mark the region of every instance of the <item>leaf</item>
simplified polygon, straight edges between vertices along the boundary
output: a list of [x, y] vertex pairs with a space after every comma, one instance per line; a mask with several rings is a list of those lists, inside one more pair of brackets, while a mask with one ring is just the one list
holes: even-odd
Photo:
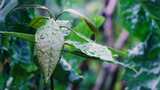
[[160, 15], [159, 17], [160, 10], [159, 12], [160, 6], [160, 1], [158, 0], [153, 0], [155, 1], [149, 0], [140, 0], [142, 1], [142, 5], [144, 5], [144, 8], [148, 10], [151, 15], [152, 18], [160, 20]]
[[56, 20], [56, 23], [60, 26], [62, 33], [63, 31], [64, 36], [68, 36], [70, 34], [71, 30], [70, 31], [71, 26], [71, 23], [67, 20]]
[[45, 77], [45, 81], [47, 82], [51, 76], [59, 60], [61, 51], [63, 47], [64, 41], [64, 36], [62, 32], [61, 33], [60, 28], [58, 24], [52, 19], [51, 19], [47, 21], [46, 25], [45, 25], [37, 30], [35, 37], [36, 47], [36, 51], [38, 58], [39, 63]]
[[35, 29], [39, 28], [44, 25], [49, 18], [40, 16], [41, 17], [37, 17], [30, 22], [29, 26], [35, 28]]
[[[41, 16], [39, 17], [37, 17], [32, 20], [29, 25], [31, 27], [35, 29], [39, 28], [44, 25], [46, 24], [46, 22], [51, 18]], [[68, 28], [71, 28], [71, 23], [67, 20], [56, 20], [56, 22], [59, 26], [61, 30], [62, 33], [63, 31], [64, 36], [68, 36], [68, 33], [69, 35], [71, 30]]]
[[44, 2], [44, 0], [24, 0], [26, 1], [22, 0], [18, 0], [20, 5], [33, 4], [43, 4]]
[[156, 59], [158, 60], [153, 60], [151, 61], [146, 58], [143, 56], [145, 58], [141, 59], [136, 57], [137, 60], [136, 61], [130, 60], [128, 60], [129, 63], [133, 65], [136, 65], [134, 66], [138, 69], [140, 69], [138, 73], [136, 74], [132, 74], [134, 73], [127, 70], [126, 71], [123, 78], [128, 82], [128, 85], [127, 86], [129, 90], [136, 90], [138, 88], [143, 88], [141, 87], [148, 88], [151, 90], [158, 90], [158, 88], [160, 84], [160, 78], [158, 77], [160, 73], [160, 64], [159, 66], [160, 60]]
[[144, 10], [140, 2], [136, 1], [121, 0], [120, 3], [120, 10], [119, 8], [120, 12], [119, 14], [120, 18], [120, 24], [123, 25], [124, 29], [125, 27], [127, 31], [128, 30], [131, 34], [132, 35], [142, 41], [144, 41], [146, 37], [151, 30], [148, 29], [151, 28], [155, 28], [155, 25], [152, 24], [153, 20], [149, 17], [150, 16], [146, 14], [149, 13], [145, 11], [147, 10]]
[[87, 55], [92, 57], [96, 57], [102, 60], [106, 61], [110, 61], [113, 62], [111, 61], [115, 62], [112, 60], [114, 60], [112, 56], [112, 54], [108, 48], [104, 46], [102, 46], [98, 44], [91, 42], [83, 44], [79, 43], [75, 41], [66, 41], [67, 44], [72, 45], [78, 49], [82, 51], [81, 52], [85, 53]]
[[55, 79], [62, 82], [62, 83], [66, 83], [71, 82], [75, 84], [80, 82], [82, 80], [82, 76], [78, 75], [73, 69], [70, 64], [66, 61], [64, 57], [61, 57], [61, 59], [57, 66], [55, 70], [54, 77]]
[[91, 21], [85, 16], [73, 9], [67, 9], [65, 10], [60, 14], [57, 16], [57, 18], [62, 15], [64, 14], [62, 13], [70, 13], [76, 16], [80, 17], [80, 19], [84, 20], [89, 27], [91, 31], [92, 29], [92, 33], [93, 31], [96, 36], [97, 36], [99, 32], [98, 31], [97, 27], [91, 22], [93, 21]]
[[129, 90], [136, 90], [138, 88], [149, 88], [151, 90], [158, 90], [159, 88], [160, 82], [160, 78], [158, 77], [160, 74], [160, 61], [159, 54], [160, 50], [159, 45], [160, 40], [159, 33], [160, 35], [159, 30], [155, 30], [149, 35], [145, 42], [141, 42], [141, 44], [136, 44], [135, 48], [136, 46], [137, 50], [135, 49], [137, 53], [143, 52], [142, 54], [134, 56], [132, 59], [130, 56], [128, 60], [125, 60], [126, 62], [132, 65], [134, 65], [135, 68], [139, 69], [139, 72], [136, 74], [132, 74], [134, 73], [127, 70], [126, 71], [124, 75], [124, 79], [126, 80], [128, 84], [127, 86]]
[[[128, 55], [126, 51], [121, 51], [113, 49], [115, 48], [108, 47], [113, 53], [119, 55], [121, 57], [127, 57]], [[93, 41], [88, 38], [77, 32], [72, 30], [73, 33], [84, 41], [87, 42], [93, 42], [94, 44], [94, 41]], [[67, 40], [71, 40], [73, 39], [69, 39]]]
[[[96, 38], [96, 42], [99, 38], [100, 37], [96, 37], [95, 38], [94, 33], [91, 29], [90, 31], [91, 28], [84, 22], [86, 21], [80, 21], [73, 29], [74, 31], [79, 33], [83, 35], [88, 38], [91, 38], [95, 40]], [[103, 24], [104, 20], [105, 19], [101, 16], [93, 16], [93, 20], [97, 28], [98, 28]], [[76, 37], [78, 36], [74, 34], [76, 33], [72, 32], [65, 38], [68, 39], [75, 41], [82, 42], [86, 42], [84, 40], [79, 37]]]
[[0, 4], [0, 14], [1, 20], [4, 20], [5, 19], [7, 14], [17, 5], [18, 1], [14, 0], [7, 2], [5, 1], [7, 0], [1, 0], [2, 2]]
[[[31, 4], [29, 5], [21, 5], [15, 8], [8, 13], [5, 19], [6, 28], [10, 30], [8, 31], [21, 32], [26, 33], [35, 34], [35, 31], [37, 31], [33, 29], [35, 29], [41, 25], [45, 23], [45, 19], [48, 17], [53, 17], [51, 13], [50, 12], [47, 7], [40, 5], [35, 4]], [[40, 10], [47, 11], [47, 15], [46, 12], [44, 16], [43, 16], [39, 14], [40, 12]], [[35, 20], [31, 20], [35, 18], [36, 18]], [[30, 27], [31, 26], [33, 27]]]
[[[120, 55], [124, 57], [127, 56], [126, 52], [122, 52], [114, 49], [112, 48], [111, 47], [110, 50], [108, 48], [99, 44], [97, 44], [93, 41], [84, 36], [79, 33], [72, 30], [72, 32], [73, 32], [79, 37], [86, 41], [84, 45], [83, 43], [81, 46], [81, 43], [74, 41], [69, 40], [64, 43], [67, 44], [71, 45], [80, 50], [85, 54], [89, 56], [99, 58], [101, 60], [102, 60], [116, 64], [118, 64], [128, 68], [134, 71], [134, 72], [138, 72], [137, 71], [134, 67], [130, 67], [130, 66], [124, 63], [118, 62], [120, 61], [115, 61], [112, 57], [112, 53], [109, 51], [111, 50], [112, 51], [116, 54]], [[104, 56], [107, 55], [106, 57]], [[100, 49], [101, 48], [103, 49]]]
[[[73, 31], [77, 32], [87, 37], [88, 38], [92, 38], [90, 37], [94, 34], [93, 33], [90, 29], [86, 24], [84, 21], [81, 21], [80, 23], [73, 28]], [[66, 38], [70, 40], [82, 42], [84, 42], [84, 40], [82, 38], [78, 37], [77, 36], [74, 32], [71, 32]]]
[[21, 33], [15, 32], [10, 32], [4, 31], [0, 31], [0, 34], [7, 35], [9, 35], [17, 37], [31, 42], [35, 42], [34, 39], [35, 38], [34, 35], [30, 34]]
[[13, 9], [10, 13], [11, 13], [17, 10], [24, 9], [32, 9], [30, 8], [36, 9], [34, 8], [38, 9], [41, 9], [47, 11], [47, 13], [48, 13], [50, 17], [54, 18], [54, 17], [51, 13], [48, 8], [42, 5], [36, 4], [25, 4], [27, 5], [22, 5]]
[[11, 75], [17, 80], [20, 82], [20, 81], [24, 80], [24, 81], [28, 79], [28, 77], [29, 79], [31, 75], [37, 71], [37, 67], [34, 63], [26, 64], [22, 63], [24, 64], [20, 63], [18, 63], [13, 66], [12, 67], [11, 71]]
[[[153, 23], [158, 24], [153, 26], [158, 26], [158, 29], [160, 29], [160, 22], [159, 24], [160, 20], [160, 15], [159, 17], [160, 10], [159, 12], [160, 6], [160, 1], [158, 0], [153, 0], [155, 1], [149, 0], [142, 0], [141, 3], [142, 1], [142, 5], [144, 9], [148, 12], [150, 17], [156, 22]], [[152, 22], [153, 22], [153, 21], [152, 20]]]
[[33, 59], [33, 50], [34, 49], [30, 48], [35, 46], [33, 44], [35, 43], [31, 43], [24, 40], [16, 39], [11, 41], [13, 42], [11, 43], [10, 44], [10, 45], [9, 49], [10, 47], [9, 51], [10, 50], [12, 54], [11, 53], [12, 63], [22, 62], [20, 63], [25, 63], [26, 64], [31, 63], [31, 62]]
[[101, 28], [99, 27], [102, 26], [103, 22], [104, 24], [105, 18], [102, 16], [93, 16], [92, 19], [93, 17], [93, 21], [94, 21], [97, 28]]

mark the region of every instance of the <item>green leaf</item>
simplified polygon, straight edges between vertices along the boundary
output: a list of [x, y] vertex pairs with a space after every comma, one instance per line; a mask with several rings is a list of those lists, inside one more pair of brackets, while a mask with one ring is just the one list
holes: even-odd
[[105, 18], [102, 16], [93, 16], [92, 19], [93, 17], [93, 22], [94, 22], [97, 28], [100, 28], [98, 27], [102, 26], [103, 22], [104, 24]]
[[44, 25], [45, 25], [45, 24], [49, 18], [40, 16], [41, 17], [37, 17], [30, 22], [29, 26], [35, 28], [35, 29], [39, 28]]
[[139, 1], [132, 1], [122, 0], [120, 1], [119, 10], [119, 16], [120, 24], [130, 32], [130, 35], [132, 35], [142, 41], [144, 41], [146, 37], [151, 30], [148, 28], [153, 28], [151, 29], [155, 28], [155, 25], [152, 24], [153, 20], [151, 19], [149, 15], [147, 15], [148, 11], [147, 13], [146, 10], [145, 11], [142, 5]]
[[47, 13], [48, 13], [50, 17], [54, 18], [54, 17], [51, 13], [48, 8], [42, 5], [36, 4], [25, 4], [27, 5], [22, 5], [18, 7], [15, 8], [11, 11], [9, 12], [11, 13], [18, 10], [23, 9], [21, 10], [26, 9], [32, 9], [30, 8], [35, 9], [39, 9], [47, 11]]
[[37, 68], [33, 63], [29, 64], [25, 64], [20, 63], [16, 64], [13, 66], [12, 65], [11, 74], [17, 81], [18, 79], [19, 83], [21, 80], [25, 80], [24, 81], [30, 78], [33, 73], [36, 73], [34, 72], [38, 69]]
[[107, 61], [111, 61], [112, 62], [113, 61], [114, 63], [114, 58], [113, 60], [112, 54], [108, 48], [99, 44], [97, 44], [93, 42], [91, 42], [83, 44], [73, 41], [66, 41], [66, 43], [72, 45], [78, 49], [82, 51], [81, 52], [85, 53], [87, 55], [92, 57], [96, 57], [102, 60]]
[[[87, 37], [88, 38], [92, 38], [90, 37], [94, 34], [86, 24], [84, 21], [81, 21], [77, 26], [73, 28], [73, 31], [77, 32]], [[84, 42], [85, 42], [82, 38], [78, 37], [77, 36], [74, 32], [72, 32], [65, 38], [67, 39], [75, 41]]]
[[18, 0], [19, 4], [20, 5], [33, 4], [43, 4], [44, 2], [44, 0]]
[[75, 84], [80, 82], [82, 80], [82, 76], [78, 75], [75, 71], [74, 72], [70, 64], [66, 61], [64, 57], [61, 57], [61, 59], [56, 68], [54, 74], [54, 78], [57, 80], [63, 82], [61, 83], [66, 83], [70, 82]]
[[138, 46], [137, 48], [138, 43], [135, 47], [137, 47], [135, 50], [136, 50], [136, 53], [143, 52], [141, 55], [137, 55], [131, 58], [130, 56], [129, 59], [130, 60], [124, 60], [128, 63], [132, 65], [134, 65], [135, 68], [139, 70], [137, 74], [132, 74], [134, 73], [127, 70], [126, 71], [124, 75], [124, 79], [128, 82], [128, 89], [131, 90], [136, 90], [138, 88], [143, 88], [141, 87], [148, 88], [151, 90], [158, 90], [159, 88], [160, 82], [160, 78], [158, 77], [160, 73], [160, 60], [159, 56], [160, 50], [159, 44], [160, 40], [159, 30], [154, 30], [156, 31], [152, 31], [144, 43], [141, 42], [141, 46], [139, 48]]
[[127, 64], [114, 60], [111, 52], [107, 47], [93, 42], [84, 43], [84, 44], [74, 41], [66, 41], [65, 43], [69, 45], [73, 46], [77, 49], [79, 50], [83, 53], [92, 58], [96, 58], [98, 59], [109, 63], [118, 64], [122, 66], [132, 70], [137, 73], [137, 70], [133, 67], [127, 65]]
[[130, 60], [128, 62], [133, 65], [135, 65], [136, 68], [140, 70], [139, 71], [137, 74], [134, 74], [134, 73], [127, 70], [126, 71], [123, 78], [128, 82], [128, 86], [127, 84], [128, 89], [132, 90], [136, 90], [138, 88], [143, 88], [141, 87], [148, 88], [150, 89], [148, 90], [158, 90], [160, 83], [160, 78], [158, 77], [160, 72], [160, 64], [159, 66], [160, 61], [159, 59], [150, 61], [151, 60], [148, 60], [144, 55], [142, 60], [142, 58], [139, 58], [135, 57], [135, 59], [138, 59], [136, 61]]
[[34, 37], [35, 39], [34, 35], [30, 34], [21, 33], [15, 32], [10, 32], [4, 31], [0, 31], [0, 34], [7, 35], [9, 35], [17, 37], [31, 42], [35, 42], [35, 40]]
[[85, 16], [75, 10], [71, 9], [67, 9], [65, 10], [60, 14], [57, 16], [57, 18], [65, 13], [70, 13], [74, 15], [75, 16], [77, 16], [81, 19], [85, 21], [85, 22], [89, 27], [91, 31], [92, 29], [92, 33], [93, 31], [94, 33], [97, 37], [98, 32], [99, 34], [97, 27], [91, 22], [93, 21], [91, 21]]
[[[160, 1], [158, 0], [150, 1], [152, 0], [141, 0], [143, 8], [148, 12], [150, 17], [156, 22], [154, 23], [157, 24], [159, 30], [160, 28], [160, 22], [159, 24], [160, 20], [160, 15], [159, 17], [160, 10], [159, 12], [160, 6]], [[155, 26], [156, 26], [157, 25], [155, 25]]]
[[159, 17], [160, 10], [159, 12], [160, 8], [160, 1], [158, 0], [153, 0], [155, 1], [149, 0], [141, 0], [144, 7], [144, 8], [148, 10], [151, 15], [152, 18], [160, 20], [160, 15]]

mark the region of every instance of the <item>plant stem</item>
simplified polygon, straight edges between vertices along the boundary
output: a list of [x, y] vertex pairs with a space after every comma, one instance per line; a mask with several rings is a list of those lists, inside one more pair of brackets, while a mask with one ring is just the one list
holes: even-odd
[[51, 90], [54, 90], [54, 79], [52, 74], [51, 79], [51, 85], [50, 86]]

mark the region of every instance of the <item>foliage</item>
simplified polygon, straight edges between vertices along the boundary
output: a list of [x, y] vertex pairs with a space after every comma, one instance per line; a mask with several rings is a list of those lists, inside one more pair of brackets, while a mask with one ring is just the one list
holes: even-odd
[[[42, 78], [40, 75], [40, 79], [41, 83], [45, 83], [41, 81], [41, 78], [43, 81], [43, 74], [47, 83], [49, 83], [49, 79], [52, 75], [55, 70], [54, 68], [57, 66], [62, 68], [62, 72], [71, 73], [66, 77], [70, 77], [72, 78], [67, 81], [74, 83], [74, 82], [79, 83], [77, 82], [81, 81], [81, 76], [77, 76], [74, 71], [73, 72], [70, 68], [68, 71], [67, 67], [60, 67], [63, 66], [64, 63], [57, 64], [59, 60], [63, 55], [60, 54], [61, 51], [63, 51], [63, 41], [64, 37], [63, 33], [66, 33], [65, 29], [66, 30], [70, 29], [70, 27], [65, 25], [61, 24], [61, 22], [57, 23], [57, 21], [53, 17], [41, 16], [37, 18], [37, 17], [36, 13], [31, 9], [34, 8], [38, 8], [43, 9], [42, 6], [37, 6], [39, 7], [33, 5], [25, 6], [22, 5], [14, 9], [6, 16], [5, 23], [7, 31], [1, 31], [0, 33], [8, 39], [4, 41], [8, 43], [2, 46], [6, 48], [8, 48], [7, 52], [13, 51], [11, 52], [7, 58], [7, 60], [11, 60], [11, 62], [8, 62], [10, 66], [8, 67], [11, 68], [11, 74], [9, 70], [9, 77], [13, 77], [14, 79], [16, 88], [23, 83], [28, 83], [27, 81], [35, 76], [39, 75], [40, 74], [41, 76], [41, 68], [43, 73]], [[102, 47], [106, 49], [106, 52], [104, 49], [104, 54], [108, 54], [108, 56], [103, 57], [105, 56], [99, 53], [101, 52], [91, 53], [94, 52], [88, 53], [93, 49], [87, 50], [85, 50], [85, 47], [81, 47], [83, 53], [90, 57], [94, 56], [97, 57], [101, 57], [98, 59], [105, 59], [106, 61], [110, 61], [114, 63], [110, 50], [105, 47], [92, 43], [96, 46], [94, 46], [96, 51], [100, 48]], [[96, 35], [98, 34], [98, 30], [97, 28], [88, 18], [76, 11], [71, 9], [64, 10], [61, 15], [65, 12], [71, 13], [75, 16], [78, 16], [86, 23], [82, 26], [88, 27], [91, 32]], [[61, 81], [62, 77], [65, 77], [65, 73], [64, 76], [55, 76], [56, 77]], [[77, 26], [77, 30], [82, 28]], [[81, 37], [79, 41], [84, 41]], [[25, 32], [22, 28], [26, 28]], [[74, 33], [71, 33], [72, 37], [73, 37]], [[28, 50], [20, 50], [24, 48]], [[13, 87], [12, 86], [8, 88], [15, 88]], [[60, 40], [62, 40], [62, 43], [60, 43]], [[24, 56], [23, 54], [27, 55], [29, 56]], [[26, 61], [22, 60], [24, 59], [28, 60]], [[23, 78], [24, 82], [21, 81]], [[59, 16], [55, 18], [58, 19]], [[66, 39], [70, 39], [69, 37]], [[26, 44], [25, 48], [24, 44]], [[84, 37], [83, 35], [80, 36]], [[45, 47], [43, 46], [48, 45]], [[23, 17], [20, 16], [23, 15]], [[29, 16], [32, 15], [32, 17]], [[4, 40], [4, 38], [1, 39]], [[48, 23], [51, 22], [53, 23]], [[63, 30], [65, 31], [60, 31]], [[40, 40], [43, 39], [45, 40]], [[21, 41], [24, 40], [26, 41]], [[52, 48], [53, 50], [50, 49]], [[65, 60], [64, 58], [63, 61]], [[22, 73], [17, 73], [20, 72]]]
[[[126, 61], [129, 63], [136, 66], [137, 69], [139, 69], [139, 73], [135, 74], [131, 73], [130, 71], [126, 71], [125, 74], [124, 79], [127, 80], [127, 85], [129, 90], [140, 90], [144, 89], [151, 90], [159, 90], [160, 87], [158, 86], [160, 85], [159, 76], [158, 76], [160, 73], [159, 64], [158, 64], [160, 60], [159, 59], [159, 34], [159, 26], [160, 28], [159, 21], [160, 17], [156, 14], [160, 13], [158, 9], [160, 4], [159, 0], [139, 0], [133, 1], [121, 0], [120, 3], [120, 13], [121, 23], [133, 36], [139, 40], [141, 44], [137, 44], [134, 48], [129, 51], [131, 52], [135, 52], [129, 56], [131, 57]], [[137, 53], [135, 56], [134, 54], [137, 52]], [[134, 50], [137, 49], [137, 51]], [[139, 53], [142, 52], [141, 54]]]
[[[66, 1], [64, 0], [55, 0], [51, 3], [47, 4], [54, 4], [55, 11], [47, 8], [44, 4], [50, 0], [47, 0], [26, 0], [18, 0], [17, 6], [10, 11], [0, 23], [0, 89], [23, 90], [37, 90], [53, 88], [53, 82], [54, 80], [55, 90], [63, 90], [70, 86], [75, 85], [81, 85], [80, 89], [85, 90], [89, 90], [92, 88], [97, 77], [97, 74], [101, 65], [105, 62], [108, 64], [117, 64], [126, 68], [121, 68], [122, 74], [121, 72], [118, 79], [126, 81], [126, 89], [131, 90], [159, 90], [160, 86], [160, 59], [159, 55], [160, 51], [160, 30], [160, 10], [160, 0], [119, 0], [118, 3], [115, 24], [121, 28], [125, 28], [129, 33], [128, 44], [121, 50], [102, 45], [100, 42], [103, 37], [100, 31], [101, 27], [105, 21], [105, 18], [101, 16], [93, 14], [87, 17], [76, 10], [72, 9], [64, 9], [67, 7], [76, 6], [80, 7], [80, 4], [84, 4], [88, 5], [92, 1], [86, 0], [76, 0], [78, 1], [71, 0], [67, 2], [75, 4], [73, 5], [65, 5]], [[118, 30], [116, 30], [116, 34], [120, 34]], [[92, 0], [97, 4], [96, 0]], [[86, 63], [90, 66], [85, 66]], [[120, 58], [123, 61], [119, 61]], [[12, 84], [8, 84], [9, 81]], [[123, 50], [126, 49], [127, 51]]]

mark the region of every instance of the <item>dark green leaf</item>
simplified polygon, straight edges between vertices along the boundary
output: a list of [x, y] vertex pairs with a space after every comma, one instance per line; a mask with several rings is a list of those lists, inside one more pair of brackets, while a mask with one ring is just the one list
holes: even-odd
[[9, 35], [17, 37], [31, 42], [35, 42], [35, 38], [34, 35], [30, 34], [21, 33], [15, 32], [10, 32], [4, 31], [0, 31], [0, 34], [7, 35]]

